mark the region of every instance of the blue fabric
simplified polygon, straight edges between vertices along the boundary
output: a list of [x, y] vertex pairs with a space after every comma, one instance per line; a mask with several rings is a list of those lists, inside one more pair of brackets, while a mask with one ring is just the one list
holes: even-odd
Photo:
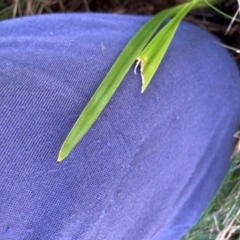
[[149, 17], [125, 16], [106, 14], [57, 14], [21, 18], [4, 21], [0, 23], [0, 170], [0, 240], [120, 240], [169, 240], [179, 239], [197, 221], [212, 198], [228, 170], [230, 157], [234, 143], [233, 135], [237, 128], [239, 118], [240, 94], [240, 85], [239, 74], [234, 62], [227, 51], [215, 43], [216, 39], [208, 33], [189, 23], [182, 23], [163, 62], [145, 93], [141, 94], [141, 77], [131, 69], [99, 119], [66, 160], [60, 164], [56, 162], [59, 149], [67, 134], [123, 47]]

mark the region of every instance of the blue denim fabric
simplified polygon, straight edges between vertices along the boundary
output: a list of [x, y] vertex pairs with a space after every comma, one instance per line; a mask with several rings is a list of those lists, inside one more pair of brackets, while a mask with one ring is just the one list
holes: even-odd
[[107, 14], [57, 14], [21, 18], [0, 22], [0, 201], [0, 240], [148, 240], [146, 239], [171, 240], [179, 239], [199, 218], [209, 203], [227, 172], [234, 143], [233, 133], [237, 130], [240, 110], [240, 83], [239, 74], [234, 62], [227, 51], [215, 43], [216, 39], [208, 33], [189, 23], [182, 23], [169, 50], [150, 85], [144, 94], [140, 94], [141, 84], [140, 74], [135, 75], [132, 68], [98, 120], [66, 160], [60, 164], [56, 163], [58, 152], [67, 134], [123, 47], [149, 17], [125, 16]]

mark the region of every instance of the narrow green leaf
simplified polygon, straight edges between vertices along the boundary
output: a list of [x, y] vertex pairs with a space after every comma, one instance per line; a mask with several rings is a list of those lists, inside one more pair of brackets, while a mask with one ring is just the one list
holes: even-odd
[[[217, 2], [215, 1], [217, 0], [213, 1], [204, 0], [207, 5], [212, 8], [212, 9], [220, 14], [225, 17], [232, 20], [233, 18], [233, 17], [225, 13], [214, 6], [213, 3]], [[240, 19], [239, 18], [236, 18], [233, 20], [237, 22], [240, 23]], [[224, 1], [219, 1], [222, 2]]]
[[185, 16], [194, 6], [196, 2], [195, 0], [184, 5], [173, 19], [166, 24], [161, 30], [151, 41], [147, 46], [140, 54], [137, 59], [138, 61], [141, 65], [142, 87], [142, 93], [144, 92], [152, 79], [168, 48], [171, 42], [180, 23], [180, 22]]
[[161, 24], [169, 17], [171, 17], [177, 13], [185, 5], [177, 5], [177, 6], [167, 9], [159, 13], [148, 21], [134, 36], [126, 46], [117, 59], [104, 79], [86, 106], [70, 132], [64, 142], [60, 150], [57, 162], [60, 162], [69, 155], [69, 154], [90, 128], [96, 120], [103, 110], [106, 105], [109, 101], [116, 90], [134, 62], [140, 53], [153, 36], [158, 29]]

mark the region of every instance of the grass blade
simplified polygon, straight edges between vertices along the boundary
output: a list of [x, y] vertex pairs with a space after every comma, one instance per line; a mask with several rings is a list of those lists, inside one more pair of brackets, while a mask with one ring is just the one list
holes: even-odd
[[[140, 54], [137, 59], [138, 61], [141, 65], [142, 87], [142, 93], [144, 92], [152, 79], [168, 48], [182, 19], [183, 19], [188, 12], [194, 7], [195, 3], [194, 1], [184, 5], [178, 13], [170, 22], [165, 25], [163, 29], [159, 32], [147, 46]], [[161, 44], [161, 47], [158, 46]]]
[[57, 162], [61, 162], [64, 158], [65, 159], [94, 123], [105, 107], [127, 73], [139, 54], [150, 40], [156, 32], [162, 23], [169, 17], [171, 17], [177, 13], [185, 5], [177, 5], [177, 6], [167, 9], [159, 13], [148, 21], [134, 36], [126, 46], [117, 59], [104, 79], [86, 106], [77, 120], [72, 129], [65, 140], [60, 150]]
[[[222, 15], [223, 16], [227, 18], [232, 20], [233, 18], [233, 17], [225, 13], [214, 6], [211, 1], [205, 0], [204, 0], [207, 5], [215, 11]], [[238, 18], [236, 18], [233, 20], [239, 23], [240, 21], [240, 19]]]

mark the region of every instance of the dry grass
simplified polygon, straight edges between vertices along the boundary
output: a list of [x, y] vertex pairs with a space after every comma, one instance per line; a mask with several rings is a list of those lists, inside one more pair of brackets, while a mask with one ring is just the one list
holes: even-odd
[[188, 235], [183, 238], [183, 240], [240, 240], [240, 155], [238, 154], [234, 161], [230, 170], [224, 182], [215, 198], [197, 225], [192, 229]]

